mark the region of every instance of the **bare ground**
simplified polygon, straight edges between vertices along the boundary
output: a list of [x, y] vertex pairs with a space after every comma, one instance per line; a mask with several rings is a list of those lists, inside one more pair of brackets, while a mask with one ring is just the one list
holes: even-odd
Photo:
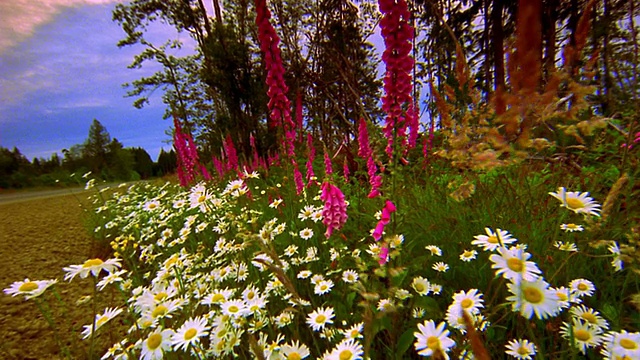
[[[83, 210], [81, 203], [87, 206], [86, 195], [65, 195], [25, 199], [0, 204], [0, 289], [7, 289], [14, 281], [58, 279], [59, 283], [54, 287], [62, 301], [57, 300], [53, 291], [48, 291], [38, 299], [41, 304], [50, 308], [56, 331], [51, 328], [38, 308], [38, 302], [33, 300], [25, 301], [23, 297], [13, 297], [0, 293], [0, 359], [61, 359], [65, 358], [88, 359], [89, 340], [81, 340], [81, 326], [92, 323], [91, 303], [75, 304], [80, 297], [91, 294], [92, 284], [90, 279], [74, 279], [71, 283], [63, 281], [64, 273], [62, 268], [72, 264], [81, 264], [91, 256], [92, 242], [83, 224]], [[118, 340], [106, 327], [100, 331], [93, 358], [100, 358], [111, 344]], [[114, 304], [115, 292], [100, 293], [97, 309], [100, 314], [108, 302]], [[67, 347], [67, 353], [61, 352], [61, 347]]]

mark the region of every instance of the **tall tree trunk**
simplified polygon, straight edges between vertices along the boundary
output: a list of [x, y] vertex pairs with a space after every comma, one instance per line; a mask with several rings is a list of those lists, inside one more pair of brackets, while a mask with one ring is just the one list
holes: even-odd
[[603, 96], [602, 111], [604, 115], [608, 115], [610, 106], [610, 94], [611, 80], [609, 62], [609, 28], [608, 23], [610, 15], [609, 12], [608, 0], [603, 0], [603, 15], [602, 22], [604, 25], [604, 30], [602, 38], [602, 57], [603, 65], [602, 84]]
[[504, 113], [506, 109], [504, 102], [500, 100], [501, 94], [504, 90], [505, 86], [505, 75], [504, 52], [504, 40], [503, 15], [503, 0], [494, 0], [491, 17], [493, 44], [493, 58], [495, 79], [494, 84], [494, 88], [497, 97], [496, 102], [496, 112], [498, 115]]
[[543, 17], [542, 19], [544, 43], [545, 47], [544, 52], [544, 82], [546, 82], [551, 74], [555, 71], [556, 45], [556, 23], [558, 14], [557, 9], [559, 5], [558, 0], [548, 0], [543, 8]]
[[490, 34], [491, 20], [490, 16], [489, 11], [490, 0], [483, 0], [483, 8], [484, 6], [483, 17], [484, 22], [483, 37], [484, 55], [485, 57], [484, 62], [485, 86], [485, 90], [487, 94], [491, 91], [492, 87], [492, 83], [491, 60], [492, 54]]

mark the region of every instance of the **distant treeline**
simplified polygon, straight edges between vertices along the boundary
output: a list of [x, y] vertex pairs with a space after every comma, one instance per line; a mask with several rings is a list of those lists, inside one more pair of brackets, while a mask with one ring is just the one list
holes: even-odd
[[124, 147], [116, 138], [112, 139], [106, 129], [99, 121], [94, 119], [89, 131], [89, 135], [84, 143], [74, 145], [67, 149], [62, 149], [62, 158], [56, 153], [52, 154], [50, 158], [35, 158], [31, 162], [15, 147], [11, 150], [0, 146], [0, 188], [21, 188], [39, 186], [64, 186], [76, 184], [80, 181], [83, 174], [91, 171], [92, 177], [110, 181], [129, 181], [163, 176], [175, 172], [177, 164], [176, 154], [173, 149], [169, 152], [162, 150], [154, 163], [147, 151], [140, 147]]

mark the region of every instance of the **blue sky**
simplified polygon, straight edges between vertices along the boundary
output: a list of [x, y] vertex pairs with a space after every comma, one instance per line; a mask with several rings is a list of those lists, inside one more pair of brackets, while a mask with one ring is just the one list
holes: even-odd
[[[140, 70], [127, 69], [128, 65], [141, 48], [130, 48], [119, 49], [115, 44], [125, 35], [118, 25], [111, 20], [111, 12], [116, 3], [108, 0], [19, 0], [0, 2], [0, 108], [0, 146], [11, 148], [16, 147], [28, 158], [49, 157], [55, 152], [61, 155], [61, 150], [83, 142], [87, 137], [90, 124], [95, 117], [105, 126], [112, 138], [116, 138], [126, 146], [140, 146], [146, 149], [155, 161], [161, 148], [170, 149], [169, 137], [166, 133], [172, 121], [161, 119], [165, 108], [158, 93], [151, 98], [151, 103], [140, 110], [132, 106], [133, 98], [126, 98], [122, 84], [153, 73], [159, 68], [148, 63]], [[185, 34], [179, 35], [167, 28], [157, 28], [152, 35], [160, 43], [169, 38], [187, 38]]]

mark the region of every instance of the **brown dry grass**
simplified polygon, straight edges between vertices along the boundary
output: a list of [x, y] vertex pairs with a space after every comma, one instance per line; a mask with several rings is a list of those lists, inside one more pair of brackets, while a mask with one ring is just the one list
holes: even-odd
[[[86, 197], [77, 198], [73, 195], [31, 200], [0, 205], [0, 258], [2, 262], [0, 269], [0, 288], [5, 289], [15, 282], [28, 278], [32, 280], [59, 279], [56, 289], [64, 303], [58, 302], [51, 291], [43, 295], [52, 309], [59, 338], [69, 349], [72, 358], [87, 358], [88, 341], [79, 339], [82, 326], [91, 322], [92, 314], [90, 304], [76, 305], [76, 301], [82, 296], [91, 294], [92, 282], [88, 279], [74, 279], [72, 283], [64, 282], [62, 268], [71, 264], [81, 264], [91, 256], [91, 240], [83, 224], [83, 210], [81, 203], [87, 204]], [[21, 297], [12, 297], [0, 293], [0, 359], [54, 359], [65, 358], [55, 340], [54, 333], [33, 301], [26, 301]], [[112, 337], [107, 328], [99, 337], [99, 342], [93, 358], [99, 358], [116, 339]], [[108, 301], [113, 303], [114, 292], [102, 293], [97, 308], [100, 313]]]

